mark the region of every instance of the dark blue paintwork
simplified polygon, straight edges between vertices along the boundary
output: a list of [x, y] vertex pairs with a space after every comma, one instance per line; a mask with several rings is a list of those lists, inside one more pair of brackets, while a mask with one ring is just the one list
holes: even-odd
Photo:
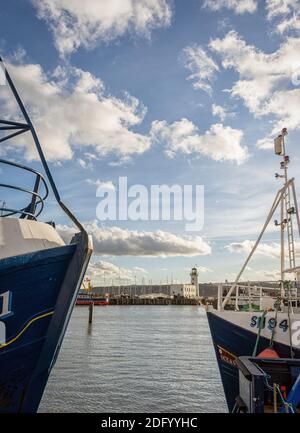
[[[0, 412], [17, 412], [21, 410], [23, 397], [26, 392], [26, 388], [31, 378], [46, 338], [49, 324], [52, 318], [52, 313], [56, 307], [56, 302], [69, 265], [76, 249], [76, 244], [60, 247], [0, 260], [0, 294], [8, 291], [12, 292], [11, 303], [12, 314], [0, 319], [6, 326], [6, 342], [13, 342], [5, 347], [0, 347]], [[35, 397], [40, 400], [44, 389], [36, 390], [40, 395]], [[15, 341], [11, 340], [18, 337]]]
[[[228, 408], [230, 412], [233, 410], [235, 403], [235, 399], [239, 393], [238, 368], [231, 363], [225, 362], [221, 359], [219, 348], [220, 347], [236, 357], [245, 356], [251, 356], [255, 345], [257, 336], [256, 334], [219, 317], [210, 312], [207, 312], [208, 320], [215, 351], [220, 373]], [[290, 347], [285, 345], [274, 342], [274, 348], [281, 358], [290, 358]], [[259, 341], [257, 353], [259, 354], [260, 352], [269, 346], [270, 340], [261, 336]], [[300, 358], [300, 349], [295, 350], [294, 348], [295, 358]]]

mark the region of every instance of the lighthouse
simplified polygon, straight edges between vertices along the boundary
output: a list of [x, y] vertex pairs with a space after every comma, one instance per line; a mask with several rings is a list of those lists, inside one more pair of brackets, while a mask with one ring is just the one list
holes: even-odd
[[191, 278], [191, 284], [193, 284], [195, 286], [196, 290], [196, 297], [199, 297], [199, 293], [198, 276], [198, 272], [196, 267], [193, 267], [190, 274]]

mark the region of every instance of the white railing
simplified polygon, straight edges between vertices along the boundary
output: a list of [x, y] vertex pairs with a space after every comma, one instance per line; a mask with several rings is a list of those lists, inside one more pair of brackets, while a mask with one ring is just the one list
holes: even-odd
[[[250, 312], [253, 308], [257, 307], [261, 310], [272, 308], [274, 308], [274, 303], [282, 293], [281, 287], [270, 287], [254, 285], [237, 284], [234, 289], [234, 293], [231, 293], [228, 299], [228, 293], [233, 286], [230, 284], [219, 284], [218, 289], [218, 310], [224, 310], [224, 300], [227, 299], [227, 305], [233, 307], [238, 312], [243, 305], [247, 305]], [[283, 302], [289, 302], [290, 306], [296, 308], [300, 299], [300, 297], [297, 297], [297, 288], [291, 288], [289, 296], [280, 299]], [[226, 289], [226, 293], [224, 293], [224, 289]]]

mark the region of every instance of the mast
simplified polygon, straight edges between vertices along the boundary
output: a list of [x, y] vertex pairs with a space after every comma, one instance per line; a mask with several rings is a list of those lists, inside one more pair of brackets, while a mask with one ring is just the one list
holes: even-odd
[[[289, 158], [286, 154], [285, 137], [287, 135], [287, 131], [284, 127], [281, 134], [274, 140], [274, 146], [275, 154], [282, 156], [282, 160], [279, 167], [285, 171], [283, 175], [276, 173], [275, 176], [277, 179], [282, 178], [284, 181], [285, 191], [280, 203], [280, 223], [275, 219], [275, 225], [280, 227], [280, 265], [281, 295], [284, 296], [284, 290], [283, 283], [285, 280], [285, 227], [288, 231], [288, 219], [287, 210], [290, 204], [290, 189], [288, 183], [288, 168]], [[291, 251], [294, 247], [293, 236], [288, 235], [288, 252], [289, 256], [290, 268], [294, 267], [296, 266], [292, 266], [292, 257], [294, 256]]]
[[[280, 227], [280, 270], [281, 276], [280, 280], [282, 297], [285, 297], [285, 287], [286, 273], [300, 274], [300, 267], [296, 265], [296, 260], [294, 234], [293, 217], [296, 217], [296, 223], [298, 227], [298, 233], [300, 237], [300, 220], [294, 182], [294, 178], [288, 179], [288, 166], [290, 161], [289, 157], [286, 153], [285, 138], [287, 134], [287, 128], [283, 128], [281, 132], [274, 141], [275, 154], [283, 157], [279, 167], [283, 170], [283, 175], [276, 173], [274, 177], [283, 179], [283, 187], [278, 191], [261, 232], [237, 277], [227, 294], [222, 304], [222, 308], [224, 308], [237, 286], [240, 279], [249, 262], [257, 248], [273, 216], [278, 208], [280, 212], [280, 222], [274, 221], [275, 225]], [[287, 245], [289, 268], [285, 267], [286, 258], [285, 247], [285, 232], [287, 236]]]
[[[288, 168], [290, 160], [289, 156], [286, 153], [286, 149], [285, 138], [288, 132], [286, 128], [283, 128], [281, 134], [274, 140], [275, 152], [278, 155], [282, 156], [282, 160], [280, 166], [284, 173], [283, 175], [275, 174], [275, 178], [283, 178], [285, 190], [281, 200], [281, 222], [275, 221], [275, 225], [280, 226], [281, 234], [281, 252], [280, 256], [281, 260], [281, 282], [285, 281], [285, 272], [296, 272], [296, 260], [294, 236], [294, 231], [293, 216], [297, 216], [297, 222], [299, 222], [297, 199], [295, 194], [294, 183], [289, 181], [288, 176]], [[286, 229], [288, 260], [289, 268], [285, 269], [285, 231]]]

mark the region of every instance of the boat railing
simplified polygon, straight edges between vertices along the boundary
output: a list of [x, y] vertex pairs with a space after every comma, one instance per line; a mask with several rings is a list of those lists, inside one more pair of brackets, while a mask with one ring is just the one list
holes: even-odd
[[[43, 210], [45, 201], [48, 196], [49, 192], [48, 187], [42, 174], [35, 170], [31, 168], [21, 164], [11, 161], [0, 159], [0, 163], [33, 174], [35, 177], [33, 190], [25, 188], [21, 186], [13, 185], [9, 183], [0, 183], [0, 188], [8, 190], [12, 190], [17, 191], [23, 193], [29, 197], [29, 201], [28, 205], [22, 208], [7, 207], [5, 201], [0, 202], [0, 217], [9, 217], [15, 215], [19, 215], [19, 218], [24, 219], [36, 220]], [[42, 196], [39, 190], [44, 189], [44, 193]]]
[[[233, 307], [237, 312], [244, 306], [248, 307], [250, 311], [255, 308], [264, 309], [273, 308], [276, 301], [282, 295], [282, 290], [277, 281], [277, 286], [275, 282], [273, 286], [265, 286], [241, 284], [236, 284], [234, 293], [229, 297], [228, 308]], [[223, 310], [224, 308], [223, 303], [232, 285], [230, 284], [218, 284], [218, 310]], [[288, 302], [292, 307], [297, 307], [300, 302], [300, 297], [298, 297], [298, 292], [297, 288], [292, 288], [289, 295], [280, 301]]]
[[[0, 64], [4, 71], [7, 85], [8, 85], [19, 108], [24, 120], [23, 122], [9, 120], [0, 118], [0, 130], [7, 134], [0, 136], [0, 143], [7, 141], [29, 131], [34, 142], [35, 146], [54, 196], [57, 202], [61, 208], [83, 235], [87, 242], [88, 235], [84, 227], [80, 222], [64, 203], [61, 198], [45, 157], [43, 150], [32, 122], [26, 109], [8, 72], [0, 56]], [[33, 170], [29, 169], [29, 171], [35, 172], [35, 174], [40, 175], [36, 182], [42, 181], [46, 188], [46, 195], [41, 200], [41, 198], [36, 187], [32, 192], [31, 190], [32, 200], [29, 206], [22, 209], [11, 209], [11, 210], [0, 208], [0, 216], [7, 216], [19, 214], [21, 218], [36, 219], [39, 214], [41, 213], [42, 209], [37, 210], [38, 204], [43, 209], [44, 201], [48, 194], [48, 190], [41, 175]], [[21, 166], [21, 168], [26, 168]]]

